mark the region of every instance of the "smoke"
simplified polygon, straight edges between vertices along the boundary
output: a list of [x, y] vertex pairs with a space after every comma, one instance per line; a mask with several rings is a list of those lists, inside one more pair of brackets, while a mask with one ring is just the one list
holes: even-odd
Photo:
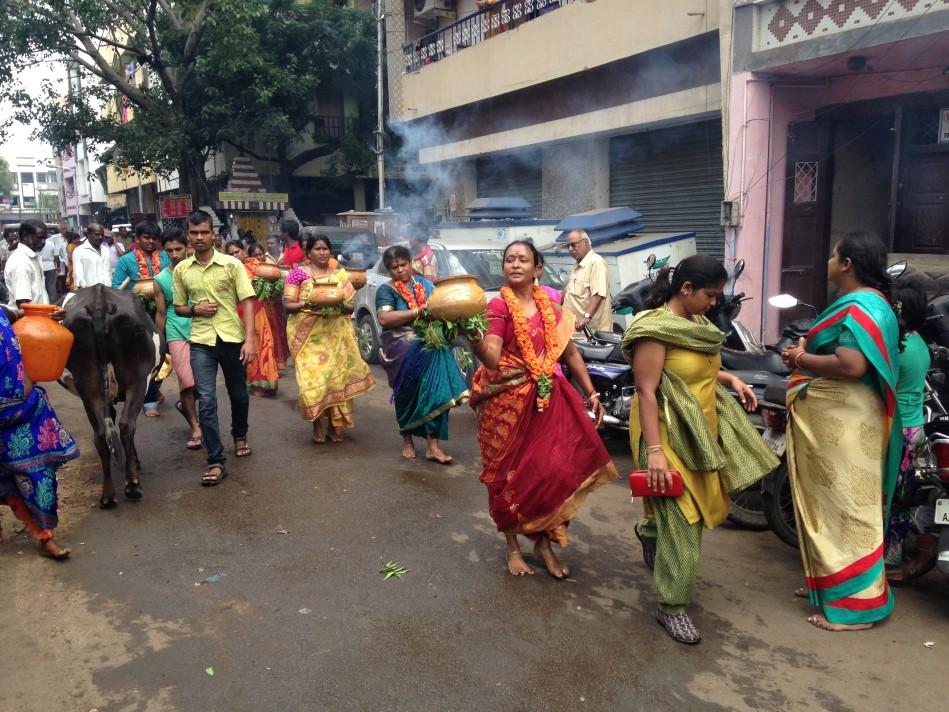
[[[402, 216], [402, 222], [437, 222], [463, 214], [464, 204], [475, 197], [463, 196], [463, 182], [459, 174], [462, 167], [456, 162], [447, 162], [424, 164], [419, 163], [419, 151], [424, 148], [445, 144], [452, 140], [435, 119], [421, 119], [416, 121], [393, 123], [388, 126], [395, 137], [395, 150], [387, 156], [386, 206]], [[451, 210], [452, 194], [454, 198], [455, 209]]]

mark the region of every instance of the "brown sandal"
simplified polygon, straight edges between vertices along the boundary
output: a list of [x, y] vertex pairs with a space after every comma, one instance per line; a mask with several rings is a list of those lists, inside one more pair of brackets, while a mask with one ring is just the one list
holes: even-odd
[[247, 444], [246, 438], [234, 438], [235, 452], [235, 457], [246, 457], [252, 455], [252, 449]]
[[201, 482], [202, 486], [209, 487], [216, 486], [222, 483], [227, 476], [227, 472], [224, 466], [220, 464], [211, 464], [202, 477]]

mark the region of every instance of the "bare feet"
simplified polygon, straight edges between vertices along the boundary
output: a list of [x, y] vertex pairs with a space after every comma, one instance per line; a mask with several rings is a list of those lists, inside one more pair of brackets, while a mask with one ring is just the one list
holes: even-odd
[[794, 590], [794, 596], [799, 598], [803, 598], [805, 599], [809, 597], [806, 587], [802, 587]]
[[401, 454], [402, 458], [409, 460], [416, 459], [416, 454], [413, 441], [411, 437], [406, 437], [403, 441], [403, 445]]
[[58, 545], [53, 538], [51, 538], [41, 543], [41, 552], [43, 556], [60, 561], [67, 559], [71, 555], [71, 550], [67, 548], [63, 548]]
[[819, 629], [832, 632], [841, 632], [865, 630], [869, 629], [873, 627], [873, 623], [848, 625], [830, 623], [824, 615], [816, 614], [807, 618], [807, 621]]
[[326, 436], [322, 424], [318, 419], [313, 422], [313, 441], [318, 444], [322, 444], [326, 443]]
[[437, 446], [428, 448], [425, 456], [427, 460], [435, 462], [444, 465], [449, 465], [453, 463], [453, 458], [445, 453]]
[[549, 574], [556, 579], [561, 580], [569, 576], [570, 572], [569, 568], [558, 560], [553, 551], [550, 544], [550, 540], [545, 536], [535, 543], [534, 550], [535, 555], [542, 560]]
[[521, 551], [507, 551], [507, 561], [509, 573], [514, 576], [535, 575], [535, 570], [525, 562]]

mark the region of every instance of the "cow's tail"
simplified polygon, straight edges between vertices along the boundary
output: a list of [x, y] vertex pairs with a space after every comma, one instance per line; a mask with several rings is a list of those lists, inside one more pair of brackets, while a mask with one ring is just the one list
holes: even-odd
[[106, 307], [101, 288], [97, 287], [95, 291], [92, 318], [94, 340], [96, 356], [96, 361], [101, 371], [102, 378], [104, 417], [108, 419], [110, 415], [111, 397], [109, 385], [108, 370], [109, 357], [108, 353], [107, 334]]
[[92, 314], [92, 322], [97, 365], [101, 370], [103, 421], [105, 425], [107, 444], [115, 460], [122, 469], [125, 465], [125, 454], [122, 446], [120, 434], [112, 416], [113, 409], [109, 373], [109, 359], [107, 335], [107, 307], [104, 297], [104, 288], [96, 285]]

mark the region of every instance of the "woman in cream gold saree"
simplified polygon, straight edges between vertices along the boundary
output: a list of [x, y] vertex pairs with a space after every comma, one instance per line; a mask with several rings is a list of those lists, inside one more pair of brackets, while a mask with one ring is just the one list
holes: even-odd
[[[284, 305], [290, 316], [286, 327], [298, 385], [298, 409], [303, 419], [313, 422], [313, 440], [317, 443], [326, 443], [326, 434], [321, 421], [324, 416], [329, 420], [331, 442], [342, 442], [344, 427], [353, 427], [352, 398], [373, 388], [375, 381], [368, 367], [361, 357], [350, 317], [354, 302], [354, 292], [345, 270], [331, 266], [331, 249], [328, 237], [317, 235], [308, 238], [306, 245], [307, 261], [293, 268], [287, 277], [284, 292]], [[337, 307], [317, 307], [309, 299], [316, 284], [333, 283], [342, 286], [346, 299]]]
[[875, 236], [859, 231], [848, 235], [836, 246], [828, 263], [829, 279], [843, 294], [821, 314], [802, 344], [785, 350], [782, 358], [794, 369], [789, 385], [788, 460], [806, 587], [796, 593], [822, 609], [807, 620], [825, 631], [863, 630], [890, 615], [894, 602], [884, 571], [884, 526], [898, 471], [902, 437], [896, 409], [899, 328], [887, 298], [886, 248]]

